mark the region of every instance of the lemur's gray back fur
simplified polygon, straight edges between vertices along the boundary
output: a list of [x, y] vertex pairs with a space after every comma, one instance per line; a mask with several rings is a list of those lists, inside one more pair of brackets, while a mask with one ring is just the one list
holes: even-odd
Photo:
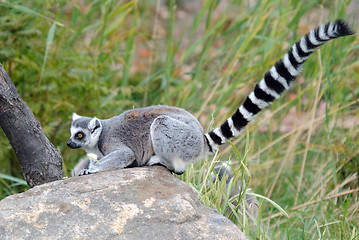
[[[202, 127], [196, 118], [191, 114], [183, 109], [159, 105], [136, 109], [132, 109], [125, 112], [118, 116], [116, 116], [106, 120], [101, 120], [103, 127], [103, 132], [99, 140], [98, 145], [101, 152], [105, 155], [115, 149], [119, 145], [124, 145], [132, 149], [135, 155], [137, 167], [146, 165], [149, 159], [155, 154], [153, 148], [150, 133], [151, 126], [155, 119], [161, 116], [168, 116], [174, 119], [184, 122], [194, 128], [201, 129], [202, 132]], [[181, 132], [176, 133], [181, 135]]]
[[170, 170], [180, 174], [184, 172], [187, 166], [207, 154], [213, 152], [222, 144], [239, 135], [247, 124], [264, 108], [271, 104], [274, 100], [279, 98], [284, 91], [288, 90], [300, 72], [304, 63], [313, 52], [326, 42], [339, 37], [354, 34], [345, 22], [338, 20], [321, 26], [311, 31], [289, 49], [283, 59], [279, 60], [264, 76], [244, 102], [231, 117], [226, 120], [221, 126], [208, 133], [203, 134], [203, 130], [197, 119], [188, 112], [182, 109], [168, 106], [153, 106], [145, 108], [128, 110], [120, 115], [106, 120], [92, 119], [74, 114], [71, 129], [71, 137], [67, 144], [72, 148], [84, 148], [88, 154], [95, 154], [99, 160], [88, 170], [81, 171], [80, 175], [130, 166], [140, 166], [157, 164], [166, 166]]

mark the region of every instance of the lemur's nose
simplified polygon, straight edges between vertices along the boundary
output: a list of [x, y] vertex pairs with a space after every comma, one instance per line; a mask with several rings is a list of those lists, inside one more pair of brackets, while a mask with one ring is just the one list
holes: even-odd
[[72, 149], [76, 149], [82, 147], [80, 146], [82, 145], [78, 144], [70, 139], [69, 139], [67, 143], [67, 146]]
[[69, 140], [67, 142], [67, 146], [70, 147], [70, 146], [72, 142], [73, 141]]

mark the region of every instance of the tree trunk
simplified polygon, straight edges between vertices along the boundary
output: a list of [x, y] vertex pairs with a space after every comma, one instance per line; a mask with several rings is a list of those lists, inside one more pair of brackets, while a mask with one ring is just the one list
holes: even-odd
[[62, 168], [62, 159], [60, 154], [47, 138], [43, 132], [39, 121], [37, 120], [28, 106], [20, 97], [14, 85], [1, 64], [0, 65], [0, 124], [15, 152], [22, 168], [24, 177], [29, 186], [31, 187], [63, 178], [64, 174]]

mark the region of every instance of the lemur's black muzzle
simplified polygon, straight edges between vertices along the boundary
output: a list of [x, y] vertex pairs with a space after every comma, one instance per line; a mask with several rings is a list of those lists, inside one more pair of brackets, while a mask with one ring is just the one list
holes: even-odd
[[80, 148], [82, 146], [80, 146], [74, 142], [70, 139], [69, 139], [67, 143], [67, 146], [72, 149]]

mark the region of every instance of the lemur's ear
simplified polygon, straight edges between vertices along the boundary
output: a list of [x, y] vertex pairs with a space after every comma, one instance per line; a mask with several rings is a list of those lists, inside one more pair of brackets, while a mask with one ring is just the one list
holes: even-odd
[[91, 134], [95, 132], [96, 130], [97, 129], [101, 127], [101, 122], [100, 124], [99, 118], [98, 120], [95, 116], [93, 119], [92, 118], [88, 124], [88, 129], [91, 133]]
[[81, 118], [81, 116], [75, 113], [73, 113], [72, 116], [72, 121], [74, 121], [80, 118]]

